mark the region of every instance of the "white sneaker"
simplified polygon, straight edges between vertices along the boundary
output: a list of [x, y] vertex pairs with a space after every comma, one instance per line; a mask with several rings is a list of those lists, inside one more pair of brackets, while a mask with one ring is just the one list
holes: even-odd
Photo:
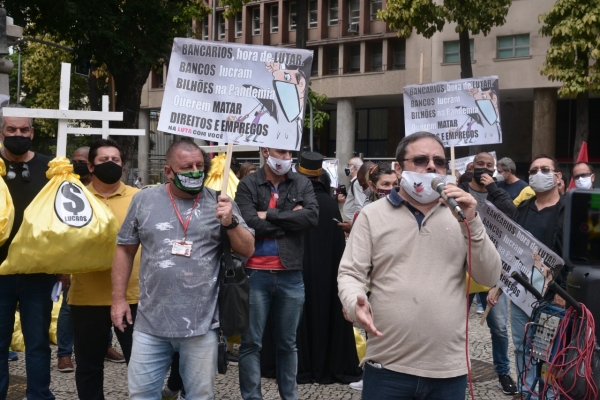
[[358, 391], [362, 391], [363, 389], [363, 380], [359, 380], [361, 381], [351, 383], [349, 384], [350, 388]]

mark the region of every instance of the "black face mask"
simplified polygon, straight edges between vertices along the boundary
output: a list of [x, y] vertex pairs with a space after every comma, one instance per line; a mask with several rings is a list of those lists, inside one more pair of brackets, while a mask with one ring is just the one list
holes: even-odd
[[95, 165], [93, 175], [97, 177], [101, 182], [108, 184], [113, 184], [117, 182], [121, 179], [122, 175], [122, 166], [119, 165], [111, 161], [107, 161], [107, 162]]
[[6, 148], [10, 153], [14, 155], [19, 156], [26, 154], [30, 148], [32, 144], [32, 139], [28, 137], [18, 136], [5, 136], [3, 143]]
[[83, 178], [89, 174], [87, 163], [83, 162], [73, 162], [73, 165], [74, 173], [80, 176], [80, 178]]
[[487, 174], [491, 176], [493, 176], [494, 170], [492, 170], [485, 168], [475, 168], [474, 170], [473, 177], [475, 181], [478, 185], [481, 185], [481, 177], [483, 174]]
[[349, 176], [351, 173], [351, 169], [349, 168], [345, 168], [344, 171], [346, 176]]

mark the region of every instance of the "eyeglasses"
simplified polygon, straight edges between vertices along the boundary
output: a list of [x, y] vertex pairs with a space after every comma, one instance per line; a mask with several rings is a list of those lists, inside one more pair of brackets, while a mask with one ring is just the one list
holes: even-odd
[[[412, 161], [416, 167], [426, 168], [430, 161], [430, 157], [423, 155], [422, 156], [418, 156], [411, 158], [407, 158], [399, 161]], [[440, 168], [446, 167], [447, 169], [448, 163], [448, 159], [441, 157], [433, 157], [433, 160], [435, 167]]]
[[[25, 183], [30, 181], [30, 173], [28, 165], [25, 163], [18, 163], [21, 167], [21, 173], [22, 179]], [[7, 178], [9, 180], [13, 180], [16, 176], [16, 167], [14, 163], [10, 163], [8, 167]]]
[[581, 178], [586, 178], [591, 177], [592, 173], [584, 173], [582, 174], [574, 175], [573, 178], [575, 180], [577, 180]]
[[555, 171], [549, 167], [545, 166], [541, 166], [543, 167], [535, 167], [530, 169], [529, 171], [529, 175], [535, 175], [540, 171], [544, 174], [549, 174]]

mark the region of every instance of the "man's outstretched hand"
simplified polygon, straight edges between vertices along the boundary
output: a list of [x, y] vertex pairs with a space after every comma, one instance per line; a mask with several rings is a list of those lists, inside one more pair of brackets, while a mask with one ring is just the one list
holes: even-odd
[[365, 297], [361, 295], [357, 295], [357, 300], [355, 308], [355, 312], [357, 321], [365, 331], [377, 337], [381, 337], [384, 335], [378, 331], [376, 327], [374, 326], [371, 312], [369, 303], [366, 301]]

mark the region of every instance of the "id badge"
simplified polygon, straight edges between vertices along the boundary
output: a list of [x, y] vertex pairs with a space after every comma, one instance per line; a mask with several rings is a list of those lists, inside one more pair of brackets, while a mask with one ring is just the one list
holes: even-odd
[[183, 241], [173, 241], [172, 254], [175, 255], [189, 257], [191, 256], [192, 245], [192, 241], [185, 241], [181, 240]]

